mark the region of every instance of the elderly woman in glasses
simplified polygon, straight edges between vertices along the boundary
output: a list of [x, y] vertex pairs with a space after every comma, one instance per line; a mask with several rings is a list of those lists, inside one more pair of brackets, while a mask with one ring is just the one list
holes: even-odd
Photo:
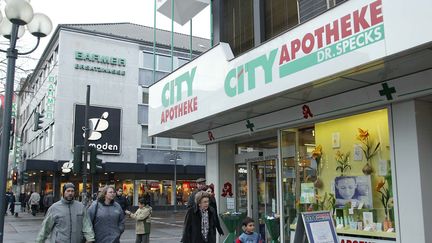
[[116, 194], [114, 187], [110, 186], [106, 186], [99, 194], [97, 200], [92, 203], [88, 210], [90, 218], [92, 222], [95, 234], [95, 243], [119, 243], [121, 234], [124, 232], [125, 227], [124, 222], [125, 218], [124, 213], [121, 207], [118, 203], [114, 201]]
[[216, 237], [217, 215], [213, 208], [209, 206], [210, 198], [210, 194], [204, 191], [198, 191], [195, 196], [195, 206], [188, 209], [187, 213], [185, 217], [184, 228], [183, 236], [181, 242], [188, 243], [216, 243]]

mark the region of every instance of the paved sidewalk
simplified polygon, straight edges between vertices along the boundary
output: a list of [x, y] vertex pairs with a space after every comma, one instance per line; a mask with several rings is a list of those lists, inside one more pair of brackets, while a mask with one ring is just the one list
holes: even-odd
[[[43, 220], [43, 214], [39, 214], [36, 216], [26, 213], [20, 213], [18, 218], [10, 215], [5, 217], [4, 240], [5, 243], [34, 243], [37, 235], [40, 229], [41, 224]], [[154, 211], [152, 216], [152, 229], [150, 237], [150, 241], [153, 242], [176, 243], [180, 241], [183, 228], [183, 222], [185, 211], [181, 211], [175, 214], [171, 211]], [[135, 243], [135, 221], [129, 218], [126, 221], [126, 229], [121, 238], [121, 243]]]

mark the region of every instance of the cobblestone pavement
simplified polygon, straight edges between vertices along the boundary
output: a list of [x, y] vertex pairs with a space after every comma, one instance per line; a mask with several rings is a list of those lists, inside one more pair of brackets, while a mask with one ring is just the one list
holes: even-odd
[[[43, 219], [43, 214], [39, 214], [35, 216], [25, 213], [20, 213], [18, 217], [16, 217], [9, 215], [5, 217], [4, 240], [5, 243], [34, 243]], [[171, 211], [154, 211], [152, 219], [152, 229], [150, 237], [150, 242], [162, 242], [167, 243], [178, 242], [180, 241], [183, 227], [183, 222], [185, 211], [180, 211], [175, 214]], [[130, 243], [135, 242], [135, 221], [128, 218], [126, 222], [126, 229], [121, 238], [121, 243]]]

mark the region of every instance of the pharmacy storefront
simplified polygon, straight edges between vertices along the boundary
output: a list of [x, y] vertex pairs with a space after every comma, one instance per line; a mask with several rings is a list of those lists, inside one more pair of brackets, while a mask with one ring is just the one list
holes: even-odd
[[[376, 0], [372, 1], [348, 1], [264, 44], [238, 57], [234, 57], [228, 44], [220, 43], [207, 52], [150, 87], [149, 133], [153, 135], [195, 139], [198, 143], [207, 145], [207, 181], [215, 184], [216, 196], [221, 219], [249, 216], [255, 219], [257, 232], [268, 242], [293, 242], [300, 212], [330, 211], [339, 242], [429, 242], [432, 237], [430, 230], [432, 193], [428, 188], [432, 183], [431, 147], [432, 143], [432, 32], [425, 31], [432, 18], [423, 9], [432, 9], [431, 1], [418, 1], [412, 6], [403, 1]], [[319, 237], [317, 228], [314, 237]]]

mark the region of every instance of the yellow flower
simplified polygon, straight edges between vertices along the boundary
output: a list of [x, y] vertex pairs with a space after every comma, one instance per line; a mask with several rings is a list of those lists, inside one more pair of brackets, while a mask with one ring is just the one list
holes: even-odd
[[376, 187], [376, 191], [379, 192], [380, 192], [383, 187], [385, 184], [385, 180], [381, 180], [383, 181], [379, 181]]
[[322, 156], [322, 147], [323, 146], [319, 145], [312, 151], [312, 156], [314, 159], [318, 158]]
[[343, 155], [344, 156], [343, 152], [342, 154], [339, 150], [336, 152], [335, 159], [338, 161], [342, 160]]
[[369, 137], [369, 135], [368, 130], [364, 130], [360, 128], [358, 128], [358, 131], [359, 133], [357, 137], [358, 140], [363, 141], [367, 140]]

